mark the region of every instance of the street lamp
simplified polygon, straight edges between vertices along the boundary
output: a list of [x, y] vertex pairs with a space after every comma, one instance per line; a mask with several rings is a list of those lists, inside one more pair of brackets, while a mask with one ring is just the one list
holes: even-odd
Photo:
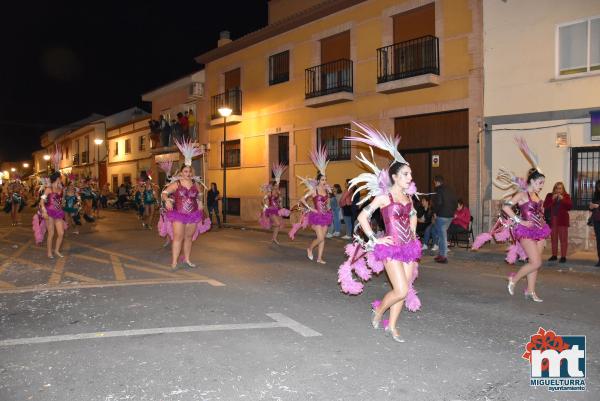
[[223, 223], [226, 223], [226, 209], [227, 205], [226, 188], [226, 164], [227, 162], [225, 157], [226, 149], [226, 118], [230, 116], [232, 112], [232, 109], [226, 106], [223, 106], [218, 109], [219, 114], [224, 118], [224, 131], [222, 152], [223, 172], [223, 196], [222, 207]]
[[12, 173], [16, 172], [16, 168], [12, 167], [11, 170], [11, 172], [14, 172]]
[[93, 140], [96, 146], [97, 144], [97, 175], [96, 175], [99, 181], [100, 179], [100, 160], [99, 155], [100, 145], [103, 143], [103, 139], [97, 138]]
[[46, 154], [43, 157], [43, 158], [46, 162], [46, 170], [47, 174], [51, 173], [49, 171], [50, 168], [49, 163], [50, 157], [51, 159], [50, 155]]
[[29, 164], [27, 163], [23, 163], [23, 167], [25, 168], [29, 168]]

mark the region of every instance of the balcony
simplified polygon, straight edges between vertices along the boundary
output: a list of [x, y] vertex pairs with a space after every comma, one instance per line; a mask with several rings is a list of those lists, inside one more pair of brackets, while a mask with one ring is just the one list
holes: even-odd
[[342, 102], [351, 101], [354, 99], [353, 88], [353, 60], [343, 59], [305, 69], [305, 106], [310, 107], [319, 107]]
[[242, 119], [242, 89], [236, 88], [211, 97], [211, 110], [210, 119], [211, 117], [210, 126], [223, 125], [223, 117], [219, 115], [218, 109], [222, 107], [226, 106], [232, 109], [232, 114], [227, 119], [227, 124], [239, 123]]
[[77, 165], [81, 164], [79, 162], [79, 155], [78, 153], [74, 153], [72, 158], [73, 160], [73, 165]]
[[391, 93], [435, 86], [439, 85], [439, 41], [437, 37], [429, 36], [419, 38], [395, 44], [377, 49], [377, 93]]
[[88, 151], [83, 151], [81, 154], [81, 164], [85, 164], [89, 163], [89, 155]]

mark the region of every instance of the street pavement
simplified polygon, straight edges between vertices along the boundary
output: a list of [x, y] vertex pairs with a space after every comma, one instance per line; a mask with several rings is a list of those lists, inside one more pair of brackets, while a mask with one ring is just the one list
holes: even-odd
[[[170, 255], [155, 231], [144, 230], [131, 212], [109, 211], [95, 224], [82, 227], [79, 235], [67, 234], [63, 259], [47, 260], [44, 247], [33, 244], [30, 226], [31, 213], [22, 215], [23, 225], [12, 228], [6, 215], [0, 216], [0, 401], [27, 400], [162, 400], [600, 400], [600, 365], [597, 345], [600, 341], [600, 273], [595, 269], [543, 268], [539, 276], [538, 293], [545, 301], [540, 304], [525, 301], [521, 294], [523, 281], [514, 297], [507, 295], [505, 276], [513, 269], [497, 258], [453, 250], [448, 265], [435, 264], [431, 255], [424, 254], [416, 286], [423, 305], [418, 313], [403, 312], [398, 326], [407, 343], [399, 344], [370, 327], [370, 301], [381, 297], [389, 288], [384, 274], [370, 280], [361, 296], [344, 296], [337, 285], [337, 266], [344, 260], [343, 243], [340, 239], [327, 240], [324, 266], [306, 259], [305, 249], [310, 237], [301, 235], [294, 243], [281, 234], [281, 247], [270, 243], [268, 233], [230, 228], [210, 230], [194, 243], [192, 260], [198, 267], [169, 271]], [[565, 335], [586, 335], [586, 392], [559, 392], [529, 386], [530, 364], [521, 356], [529, 339], [541, 327]]]

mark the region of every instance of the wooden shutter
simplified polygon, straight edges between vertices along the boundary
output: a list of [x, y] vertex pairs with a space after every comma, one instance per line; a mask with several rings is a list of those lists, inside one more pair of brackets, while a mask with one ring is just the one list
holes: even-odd
[[429, 35], [435, 36], [435, 3], [430, 3], [430, 4], [399, 14], [393, 16], [393, 28], [394, 44]]
[[350, 59], [350, 31], [347, 31], [325, 38], [321, 40], [321, 64], [323, 64], [341, 59]]
[[239, 68], [229, 71], [224, 74], [225, 78], [225, 91], [231, 90], [232, 89], [236, 89], [241, 87], [241, 83], [240, 70]]

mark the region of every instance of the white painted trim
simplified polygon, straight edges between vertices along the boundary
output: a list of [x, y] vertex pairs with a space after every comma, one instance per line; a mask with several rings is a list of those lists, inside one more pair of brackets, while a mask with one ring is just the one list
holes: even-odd
[[146, 335], [169, 334], [202, 332], [240, 330], [258, 329], [279, 328], [288, 328], [304, 337], [310, 337], [321, 336], [322, 334], [280, 313], [268, 313], [267, 315], [276, 322], [256, 323], [226, 324], [185, 326], [142, 329], [111, 331], [58, 335], [52, 336], [9, 339], [0, 341], [0, 347], [5, 347], [19, 345], [41, 344], [59, 342], [98, 339], [139, 336]]

